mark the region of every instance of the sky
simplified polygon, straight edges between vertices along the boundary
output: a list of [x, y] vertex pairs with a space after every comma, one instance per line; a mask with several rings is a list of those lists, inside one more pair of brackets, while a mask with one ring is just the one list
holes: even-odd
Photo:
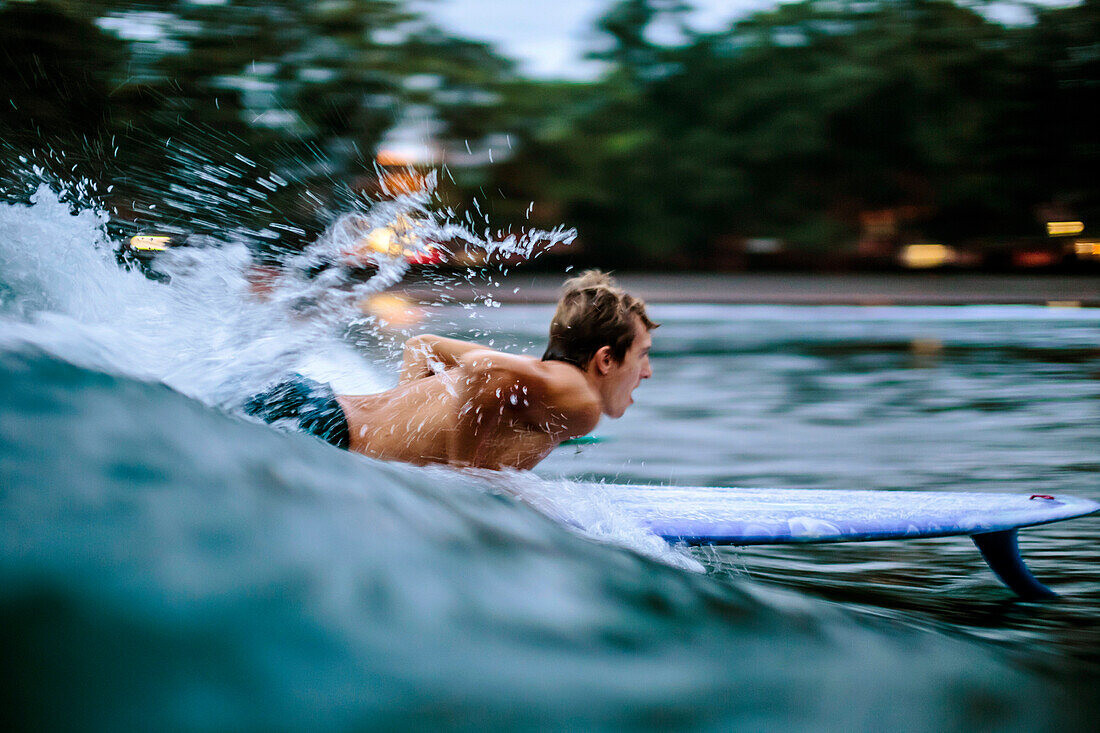
[[[533, 0], [427, 0], [420, 5], [428, 16], [462, 36], [492, 42], [503, 54], [521, 62], [521, 70], [529, 75], [547, 78], [591, 79], [598, 75], [601, 67], [598, 63], [584, 60], [584, 54], [599, 42], [594, 30], [596, 21], [611, 4], [611, 0], [552, 0], [548, 2]], [[690, 23], [698, 30], [715, 30], [724, 26], [731, 18], [776, 5], [775, 0], [692, 0], [696, 10], [690, 15]]]
[[[598, 37], [594, 32], [595, 22], [611, 4], [611, 0], [422, 0], [418, 5], [442, 26], [464, 37], [490, 41], [503, 54], [519, 61], [521, 71], [528, 75], [542, 78], [593, 79], [601, 72], [600, 63], [584, 59], [585, 52], [598, 45]], [[688, 0], [695, 8], [688, 21], [696, 30], [711, 31], [723, 28], [733, 19], [777, 5], [780, 0]], [[1008, 1], [994, 5], [988, 15], [1004, 22], [1025, 22], [1029, 15], [1019, 4]], [[1033, 0], [1037, 5], [1072, 5], [1074, 0]]]

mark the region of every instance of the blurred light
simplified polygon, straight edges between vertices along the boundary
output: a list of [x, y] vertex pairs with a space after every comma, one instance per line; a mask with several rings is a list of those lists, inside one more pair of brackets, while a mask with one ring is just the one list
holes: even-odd
[[411, 166], [419, 162], [425, 162], [419, 152], [412, 149], [402, 150], [396, 147], [387, 147], [378, 151], [376, 155], [376, 162], [378, 166], [389, 168], [404, 168], [404, 170], [394, 170], [382, 172], [379, 178], [379, 183], [386, 194], [393, 196], [416, 193], [424, 189], [426, 184], [425, 176], [412, 171]]
[[942, 244], [912, 244], [903, 248], [900, 257], [901, 263], [907, 268], [929, 268], [938, 267], [953, 262], [955, 258], [954, 250]]
[[1081, 302], [1076, 300], [1066, 300], [1064, 301], [1047, 301], [1046, 306], [1054, 308], [1081, 308]]
[[744, 248], [746, 253], [755, 254], [774, 254], [782, 251], [782, 241], [777, 238], [750, 238], [745, 240]]
[[415, 325], [423, 319], [424, 313], [422, 309], [414, 305], [405, 297], [392, 293], [377, 293], [359, 302], [359, 307], [363, 312], [376, 318], [381, 327], [391, 329], [398, 329], [407, 328]]
[[393, 256], [400, 254], [401, 249], [399, 245], [394, 242], [394, 230], [388, 227], [379, 227], [370, 231], [366, 239], [367, 248], [376, 252]]
[[428, 245], [422, 245], [421, 249], [407, 249], [403, 250], [403, 255], [409, 264], [418, 265], [428, 265], [441, 264], [445, 261], [444, 253], [441, 249]]
[[380, 182], [384, 190], [388, 195], [395, 196], [417, 193], [425, 187], [425, 181], [424, 176], [408, 171], [399, 171], [383, 174], [380, 178]]
[[912, 340], [909, 345], [914, 367], [921, 368], [928, 368], [935, 367], [943, 353], [944, 349], [943, 344], [939, 339], [928, 337], [919, 337]]
[[1014, 266], [1026, 268], [1041, 267], [1045, 267], [1056, 264], [1060, 258], [1057, 253], [1046, 250], [1020, 250], [1012, 253], [1011, 259]]
[[371, 230], [358, 246], [348, 253], [357, 258], [369, 256], [372, 252], [395, 258], [402, 257], [410, 264], [419, 265], [442, 264], [445, 258], [443, 249], [421, 242], [416, 236], [408, 231], [410, 223], [400, 216], [396, 225], [403, 233], [394, 227], [378, 227]]
[[1073, 246], [1073, 250], [1078, 258], [1087, 259], [1100, 259], [1100, 240], [1077, 240]]
[[171, 238], [167, 236], [137, 235], [130, 239], [130, 247], [135, 250], [144, 251], [163, 251], [167, 249], [170, 243]]
[[1084, 226], [1083, 222], [1077, 221], [1048, 221], [1047, 226], [1048, 236], [1059, 236], [1079, 234], [1084, 230]]
[[897, 213], [891, 209], [879, 211], [866, 211], [859, 213], [864, 235], [880, 238], [895, 236], [897, 232]]
[[435, 144], [427, 142], [422, 139], [421, 126], [416, 124], [415, 128], [395, 131], [391, 129], [391, 133], [387, 135], [387, 139], [380, 144], [376, 152], [376, 162], [383, 166], [397, 166], [430, 165], [438, 158]]
[[406, 156], [395, 150], [388, 150], [379, 150], [376, 156], [376, 162], [382, 166], [406, 166], [411, 163], [410, 159]]

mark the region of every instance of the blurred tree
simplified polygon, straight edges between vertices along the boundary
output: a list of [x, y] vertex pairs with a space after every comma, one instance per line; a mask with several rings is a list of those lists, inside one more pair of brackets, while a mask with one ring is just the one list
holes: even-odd
[[[999, 156], [1000, 130], [1011, 108], [1013, 78], [1005, 29], [954, 3], [925, 0], [878, 2], [809, 1], [756, 14], [720, 33], [691, 36], [679, 47], [659, 46], [648, 39], [646, 28], [661, 12], [677, 12], [676, 4], [632, 0], [617, 3], [600, 23], [616, 44], [601, 56], [617, 64], [603, 84], [600, 104], [572, 124], [566, 145], [569, 174], [593, 177], [566, 200], [566, 218], [578, 224], [583, 236], [622, 250], [623, 262], [639, 253], [650, 262], [698, 262], [710, 256], [717, 243], [752, 236], [778, 236], [799, 248], [833, 248], [855, 241], [860, 211], [894, 208], [928, 212], [922, 222], [934, 235], [956, 237], [994, 225], [1016, 202], [1004, 192], [1005, 157]], [[967, 211], [965, 218], [942, 215]]]
[[[609, 43], [604, 49], [593, 53], [593, 57], [613, 64], [614, 73], [623, 75], [629, 80], [643, 83], [660, 77], [667, 69], [668, 58], [676, 43], [687, 42], [693, 35], [685, 19], [692, 6], [684, 0], [617, 0], [597, 22], [597, 28], [606, 36]], [[665, 36], [673, 39], [673, 48], [654, 40], [654, 30], [662, 27]]]
[[343, 0], [339, 2], [307, 2], [303, 0], [226, 0], [220, 3], [196, 3], [177, 0], [163, 4], [159, 15], [152, 17], [141, 6], [115, 13], [122, 20], [150, 23], [161, 51], [147, 66], [147, 85], [160, 102], [144, 122], [163, 124], [166, 132], [183, 119], [233, 137], [254, 149], [272, 151], [277, 144], [300, 158], [312, 146], [329, 149], [338, 165], [369, 150], [393, 120], [391, 96], [400, 83], [390, 45], [375, 39], [377, 34], [390, 32], [411, 18], [388, 0]]
[[676, 71], [677, 48], [652, 40], [651, 29], [659, 23], [682, 43], [691, 37], [682, 19], [689, 6], [677, 0], [622, 0], [613, 4], [597, 24], [608, 43], [592, 57], [611, 63], [610, 71], [602, 81], [587, 84], [519, 82], [509, 88], [504, 100], [523, 146], [518, 158], [497, 170], [496, 188], [514, 200], [523, 202], [521, 223], [552, 227], [564, 221], [579, 228], [583, 256], [610, 267], [651, 265], [683, 251], [683, 228], [674, 220], [678, 213], [659, 203], [671, 191], [667, 181], [661, 179], [665, 158], [653, 115], [648, 95], [653, 84]]
[[370, 170], [378, 145], [400, 142], [401, 127], [425, 128], [449, 165], [445, 194], [456, 203], [476, 196], [501, 226], [575, 224], [592, 259], [608, 266], [698, 266], [720, 260], [723, 249], [751, 237], [777, 237], [803, 252], [836, 252], [855, 243], [868, 213], [892, 212], [900, 238], [933, 237], [954, 244], [1037, 232], [1036, 208], [1052, 202], [1091, 220], [1100, 212], [1093, 168], [1100, 151], [1097, 129], [1100, 0], [1087, 0], [1074, 8], [1038, 9], [1036, 24], [1009, 29], [947, 0], [807, 0], [754, 14], [717, 33], [695, 33], [687, 26], [684, 0], [615, 0], [597, 24], [606, 43], [592, 55], [608, 63], [608, 74], [594, 83], [541, 82], [517, 77], [514, 65], [486, 44], [452, 37], [397, 0], [223, 0], [217, 3], [168, 0], [157, 4], [95, 0], [16, 3], [0, 1], [0, 44], [8, 102], [0, 122], [7, 159], [37, 145], [105, 159], [94, 167], [135, 210], [119, 214], [188, 230], [220, 230], [250, 218], [257, 228], [280, 218], [307, 240], [334, 203], [333, 194]]
[[1019, 133], [1015, 140], [1016, 162], [1030, 184], [1027, 189], [1030, 203], [1060, 203], [1090, 224], [1090, 234], [1095, 234], [1100, 217], [1100, 190], [1095, 173], [1100, 162], [1100, 125], [1096, 123], [1100, 110], [1100, 0], [1086, 0], [1075, 7], [1039, 9], [1037, 24], [1016, 30], [1013, 44], [1018, 50], [1023, 71], [1018, 97]]
[[[384, 133], [400, 121], [402, 110], [421, 105], [435, 110], [443, 125], [438, 134], [445, 139], [477, 140], [489, 134], [502, 119], [494, 86], [508, 79], [513, 65], [484, 44], [448, 37], [398, 0], [226, 0], [216, 3], [170, 0], [154, 5], [96, 0], [69, 0], [67, 7], [127, 41], [131, 50], [126, 67], [109, 76], [110, 108], [122, 128], [112, 177], [118, 200], [130, 199], [121, 218], [170, 230], [214, 232], [239, 224], [260, 227], [278, 216], [291, 220], [307, 241], [324, 221], [329, 206], [346, 207], [356, 194], [348, 186], [373, 166], [375, 149]], [[275, 172], [262, 188], [247, 183]], [[91, 95], [102, 103], [106, 95], [98, 90]], [[285, 245], [294, 242], [290, 235], [279, 237]]]

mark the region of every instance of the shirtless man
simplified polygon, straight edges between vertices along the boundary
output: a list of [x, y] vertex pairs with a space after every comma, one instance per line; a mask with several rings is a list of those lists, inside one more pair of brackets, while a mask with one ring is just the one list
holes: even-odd
[[658, 325], [647, 317], [644, 302], [619, 289], [609, 275], [593, 270], [566, 281], [550, 329], [549, 345], [542, 359], [495, 351], [473, 343], [431, 335], [415, 336], [406, 342], [399, 386], [373, 395], [335, 395], [329, 387], [299, 376], [266, 390], [249, 401], [245, 411], [269, 422], [286, 419], [334, 444], [375, 458], [421, 464], [438, 463], [459, 467], [531, 469], [564, 440], [590, 433], [602, 415], [619, 418], [633, 401], [632, 390], [652, 374], [649, 361], [650, 331]]

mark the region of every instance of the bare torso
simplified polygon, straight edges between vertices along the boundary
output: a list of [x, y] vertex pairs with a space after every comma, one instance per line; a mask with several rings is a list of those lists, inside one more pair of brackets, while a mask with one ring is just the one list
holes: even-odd
[[[470, 374], [464, 366], [458, 366], [444, 372], [402, 383], [393, 389], [379, 394], [355, 396], [337, 396], [348, 420], [351, 450], [384, 460], [394, 460], [417, 464], [441, 463], [489, 468], [531, 469], [562, 441], [588, 431], [595, 424], [594, 420], [561, 424], [551, 418], [543, 425], [531, 424], [522, 411], [512, 409], [519, 400], [496, 389], [496, 401], [474, 408], [469, 388]], [[596, 396], [584, 394], [590, 388], [578, 369], [563, 363], [540, 363], [533, 359], [508, 355], [508, 359], [528, 362], [578, 394], [581, 400], [594, 400]], [[477, 450], [471, 454], [467, 447], [471, 423], [462, 416], [471, 409], [499, 410], [499, 419], [478, 422]]]

